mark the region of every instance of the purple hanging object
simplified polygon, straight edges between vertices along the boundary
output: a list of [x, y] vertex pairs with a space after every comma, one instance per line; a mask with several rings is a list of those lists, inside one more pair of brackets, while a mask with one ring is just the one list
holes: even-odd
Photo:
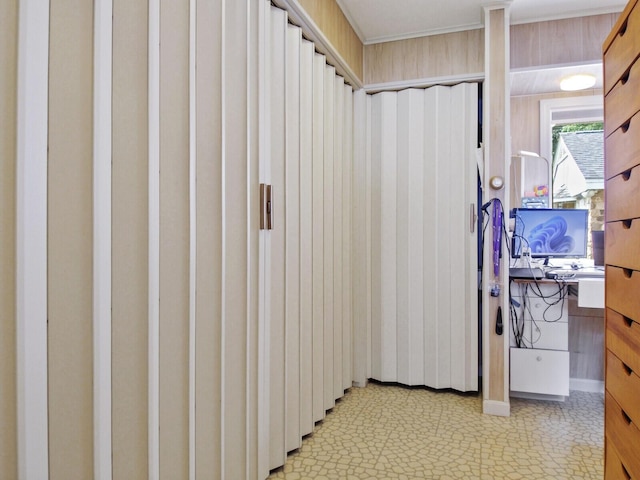
[[500, 204], [497, 200], [493, 200], [493, 256], [494, 276], [498, 278], [500, 271], [500, 265], [502, 233], [502, 219], [503, 213]]

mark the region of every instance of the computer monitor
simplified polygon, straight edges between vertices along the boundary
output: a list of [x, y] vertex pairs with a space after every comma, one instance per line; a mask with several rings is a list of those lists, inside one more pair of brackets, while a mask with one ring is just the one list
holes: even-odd
[[580, 209], [533, 209], [517, 208], [512, 211], [515, 222], [511, 253], [513, 258], [519, 258], [522, 254], [524, 248], [528, 247], [532, 257], [541, 258], [585, 258], [587, 254], [588, 210]]

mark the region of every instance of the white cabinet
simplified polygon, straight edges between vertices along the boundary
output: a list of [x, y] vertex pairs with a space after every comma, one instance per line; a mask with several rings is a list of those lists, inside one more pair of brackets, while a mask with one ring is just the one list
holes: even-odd
[[510, 316], [510, 391], [519, 392], [550, 395], [569, 396], [569, 390], [568, 311], [568, 286], [556, 283], [519, 282], [512, 285], [512, 296], [515, 315]]

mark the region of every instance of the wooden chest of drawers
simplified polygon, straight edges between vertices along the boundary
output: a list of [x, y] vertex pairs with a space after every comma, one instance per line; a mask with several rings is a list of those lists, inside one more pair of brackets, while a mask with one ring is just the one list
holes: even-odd
[[630, 0], [603, 46], [604, 65], [605, 121], [605, 175], [606, 179], [605, 198], [605, 261], [606, 265], [605, 290], [606, 318], [605, 437], [605, 479], [640, 479], [640, 93], [640, 0]]

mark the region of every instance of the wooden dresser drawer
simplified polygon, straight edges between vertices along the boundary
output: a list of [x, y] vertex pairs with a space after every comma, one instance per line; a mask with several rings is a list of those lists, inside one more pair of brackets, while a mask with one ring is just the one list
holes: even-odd
[[629, 473], [626, 468], [622, 463], [611, 441], [606, 442], [605, 455], [605, 462], [607, 466], [605, 473], [605, 480], [630, 480], [631, 478]]
[[636, 270], [640, 270], [640, 219], [627, 222], [619, 221], [606, 223], [605, 241], [606, 263], [611, 265], [628, 268]]
[[640, 374], [640, 324], [629, 319], [607, 307], [606, 314], [606, 348], [611, 351], [614, 355], [632, 369], [636, 374]]
[[605, 271], [606, 293], [606, 306], [636, 321], [639, 321], [640, 303], [640, 272], [607, 265]]
[[611, 90], [605, 97], [604, 101], [606, 118], [605, 125], [605, 136], [608, 136], [640, 110], [640, 95], [636, 95], [640, 88], [640, 62], [636, 61], [631, 68]]
[[640, 9], [634, 9], [629, 15], [627, 19], [616, 31], [609, 35], [616, 35], [611, 44], [604, 55], [605, 74], [604, 81], [604, 90], [605, 94], [611, 89], [624, 73], [630, 64], [632, 64], [637, 54], [640, 50]]
[[632, 168], [640, 163], [640, 113], [636, 113], [634, 116], [605, 139], [605, 152], [606, 156], [605, 169], [605, 178], [609, 179], [627, 170]]
[[607, 442], [612, 442], [617, 452], [620, 459], [633, 479], [640, 478], [640, 455], [638, 455], [638, 445], [640, 445], [640, 430], [629, 418], [609, 392], [605, 392], [605, 419]]
[[623, 174], [617, 175], [606, 181], [606, 191], [605, 214], [607, 222], [622, 220], [626, 220], [640, 217], [640, 204], [635, 195], [640, 189], [640, 166], [632, 169]]
[[608, 349], [606, 365], [607, 391], [615, 398], [618, 403], [635, 425], [640, 425], [640, 377], [627, 365]]

